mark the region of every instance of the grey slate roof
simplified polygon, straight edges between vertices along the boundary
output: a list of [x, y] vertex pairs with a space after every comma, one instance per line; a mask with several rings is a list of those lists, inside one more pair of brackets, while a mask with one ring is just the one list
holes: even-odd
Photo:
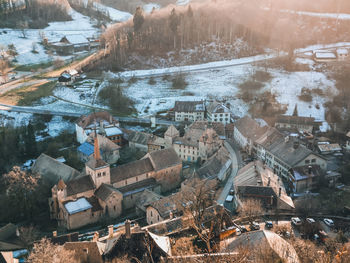
[[147, 145], [149, 140], [150, 140], [151, 136], [151, 135], [146, 133], [135, 131], [133, 131], [129, 133], [128, 137], [128, 141], [131, 142], [143, 145]]
[[146, 159], [139, 160], [122, 165], [115, 167], [111, 169], [111, 184], [121, 181], [140, 175], [153, 171], [153, 167], [151, 162], [149, 158], [144, 158]]
[[58, 179], [63, 179], [64, 181], [68, 181], [73, 179], [79, 176], [80, 174], [78, 171], [71, 167], [65, 164], [60, 162], [53, 158], [43, 153], [36, 159], [31, 169], [33, 173], [37, 173], [38, 174], [43, 178], [55, 184], [60, 180]]
[[268, 129], [270, 127], [266, 126], [261, 127], [258, 122], [254, 120], [248, 116], [245, 116], [235, 122], [235, 128], [245, 137], [250, 139], [254, 142], [260, 138]]
[[117, 190], [117, 189], [110, 185], [104, 184], [103, 184], [95, 191], [94, 195], [100, 199], [104, 201], [105, 201], [109, 198], [111, 194], [116, 193], [122, 194]]
[[205, 108], [204, 101], [176, 101], [175, 104], [174, 111], [177, 112], [205, 112]]
[[153, 166], [155, 171], [157, 171], [171, 167], [175, 166], [182, 163], [181, 159], [178, 156], [173, 148], [167, 148], [169, 149], [164, 149], [156, 151], [153, 151], [148, 154]]
[[90, 176], [91, 175], [86, 175], [77, 178], [73, 180], [71, 180], [66, 183], [67, 189], [67, 196], [76, 195], [74, 194], [82, 193], [87, 191], [92, 190], [96, 187], [95, 186]]

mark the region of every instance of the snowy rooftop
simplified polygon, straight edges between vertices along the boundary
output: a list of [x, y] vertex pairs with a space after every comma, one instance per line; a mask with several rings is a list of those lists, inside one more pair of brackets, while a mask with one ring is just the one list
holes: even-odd
[[80, 35], [76, 34], [78, 35], [66, 35], [64, 38], [68, 40], [69, 43], [74, 44], [78, 44], [89, 43], [88, 39], [83, 36], [84, 35]]
[[105, 128], [106, 135], [109, 137], [110, 136], [116, 135], [120, 135], [124, 133], [118, 128], [116, 127], [108, 127], [110, 128]]
[[75, 214], [79, 212], [81, 212], [89, 209], [93, 207], [92, 206], [84, 197], [74, 201], [72, 201], [68, 202], [64, 205], [67, 211], [70, 215]]
[[336, 59], [336, 55], [332, 52], [315, 52], [315, 57], [319, 59]]
[[347, 55], [348, 54], [348, 50], [344, 48], [339, 48], [341, 49], [337, 49], [337, 54], [342, 55]]

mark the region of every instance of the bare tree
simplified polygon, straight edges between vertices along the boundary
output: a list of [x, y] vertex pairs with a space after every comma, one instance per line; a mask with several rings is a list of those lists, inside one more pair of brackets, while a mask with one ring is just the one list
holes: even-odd
[[263, 210], [261, 201], [259, 199], [249, 198], [241, 202], [241, 206], [239, 208], [239, 213], [241, 217], [247, 217], [248, 221], [251, 223], [254, 219], [256, 217], [262, 214], [263, 214]]
[[211, 243], [217, 233], [215, 231], [221, 228], [223, 218], [224, 208], [218, 209], [213, 208], [213, 210], [209, 211], [209, 207], [211, 207], [214, 203], [214, 189], [213, 185], [211, 181], [201, 181], [198, 179], [192, 179], [193, 188], [190, 184], [186, 187], [190, 187], [183, 192], [181, 200], [178, 200], [177, 208], [183, 211], [185, 217], [189, 219], [190, 226], [195, 230], [199, 238], [205, 243], [207, 252], [210, 253], [212, 252], [212, 248]]
[[73, 251], [64, 249], [63, 246], [55, 245], [51, 243], [48, 239], [44, 238], [39, 242], [34, 244], [34, 245], [33, 249], [28, 258], [27, 262], [30, 263], [44, 263], [48, 262], [57, 263], [65, 263], [67, 262], [76, 263], [80, 262], [75, 258], [75, 252]]

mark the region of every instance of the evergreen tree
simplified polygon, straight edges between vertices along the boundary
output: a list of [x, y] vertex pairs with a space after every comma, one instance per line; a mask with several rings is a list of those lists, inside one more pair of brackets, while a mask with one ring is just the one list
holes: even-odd
[[298, 116], [298, 112], [297, 105], [296, 103], [293, 113], [293, 116]]
[[175, 8], [173, 8], [170, 15], [169, 20], [169, 24], [170, 28], [173, 33], [174, 37], [174, 50], [176, 47], [176, 35], [179, 23], [180, 22], [179, 19], [178, 14], [177, 16]]
[[143, 11], [141, 7], [137, 7], [133, 18], [134, 27], [134, 31], [137, 32], [140, 30], [144, 22], [144, 16]]
[[26, 135], [24, 139], [25, 147], [25, 151], [27, 159], [28, 158], [32, 158], [37, 157], [37, 148], [34, 129], [33, 124], [29, 123], [26, 129]]

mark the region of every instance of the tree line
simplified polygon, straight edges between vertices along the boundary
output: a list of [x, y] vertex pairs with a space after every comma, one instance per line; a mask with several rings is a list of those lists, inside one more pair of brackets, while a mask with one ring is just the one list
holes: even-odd
[[0, 26], [4, 27], [35, 28], [42, 28], [47, 26], [49, 22], [56, 21], [68, 21], [72, 19], [68, 12], [67, 7], [70, 5], [63, 0], [59, 1], [26, 0], [24, 2], [7, 0], [0, 0]]
[[167, 52], [186, 49], [194, 49], [202, 44], [214, 42], [225, 44], [233, 44], [236, 39], [240, 38], [247, 42], [252, 48], [260, 50], [270, 48], [291, 52], [296, 48], [312, 44], [342, 41], [349, 38], [349, 22], [345, 20], [340, 20], [299, 15], [292, 13], [281, 12], [281, 9], [268, 4], [268, 1], [246, 1], [240, 2], [224, 0], [216, 0], [190, 5], [186, 7], [169, 7], [158, 10], [154, 10], [149, 14], [144, 14], [142, 7], [137, 7], [132, 20], [110, 27], [101, 37], [101, 43], [103, 47], [111, 51], [108, 59], [100, 63], [100, 67], [117, 69], [123, 67], [128, 61], [129, 56], [135, 53], [147, 56], [157, 55], [164, 56]]

